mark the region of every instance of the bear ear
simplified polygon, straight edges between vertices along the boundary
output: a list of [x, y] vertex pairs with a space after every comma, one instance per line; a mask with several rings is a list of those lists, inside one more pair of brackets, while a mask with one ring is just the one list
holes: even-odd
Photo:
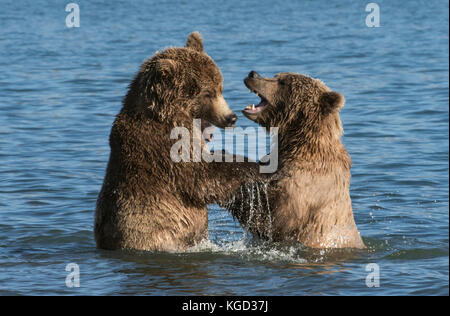
[[334, 91], [329, 91], [331, 92], [326, 92], [321, 96], [321, 100], [320, 100], [324, 111], [327, 113], [331, 112], [335, 110], [338, 110], [343, 107], [344, 103], [345, 103], [345, 99], [343, 95], [339, 93]]
[[190, 34], [189, 35], [186, 43], [186, 47], [193, 49], [199, 52], [203, 52], [203, 41], [201, 35], [197, 32], [193, 32]]

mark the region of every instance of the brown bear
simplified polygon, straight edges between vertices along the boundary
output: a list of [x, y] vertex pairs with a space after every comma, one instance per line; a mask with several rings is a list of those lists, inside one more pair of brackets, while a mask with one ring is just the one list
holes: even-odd
[[[172, 48], [159, 52], [142, 64], [139, 71], [130, 85], [121, 110], [114, 121], [110, 135], [110, 156], [102, 188], [97, 201], [94, 230], [97, 247], [104, 249], [128, 249], [162, 251], [181, 251], [197, 243], [206, 237], [208, 220], [206, 205], [225, 198], [240, 187], [247, 177], [258, 178], [258, 164], [249, 162], [239, 163], [182, 161], [177, 163], [171, 159], [171, 149], [175, 141], [170, 137], [174, 127], [183, 127], [193, 135], [193, 119], [201, 119], [202, 130], [212, 124], [221, 127], [233, 126], [237, 117], [229, 108], [222, 95], [222, 75], [216, 64], [203, 50], [201, 35], [195, 32], [188, 36], [186, 47]], [[205, 146], [205, 141], [201, 137], [201, 147]], [[193, 145], [188, 153], [193, 152]]]
[[257, 236], [275, 241], [296, 240], [308, 248], [365, 248], [354, 220], [349, 190], [351, 158], [341, 142], [342, 128], [339, 111], [344, 104], [344, 97], [340, 93], [331, 91], [322, 81], [303, 75], [291, 73], [281, 73], [272, 78], [265, 78], [252, 71], [244, 81], [246, 86], [261, 98], [261, 102], [255, 106], [249, 106], [243, 111], [244, 115], [267, 129], [271, 127], [278, 127], [279, 168], [271, 182], [249, 183], [239, 189], [227, 203], [222, 203], [242, 225]]

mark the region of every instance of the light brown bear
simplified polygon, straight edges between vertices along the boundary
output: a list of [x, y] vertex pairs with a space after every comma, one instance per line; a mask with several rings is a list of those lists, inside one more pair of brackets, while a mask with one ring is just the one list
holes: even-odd
[[[175, 142], [170, 136], [175, 127], [185, 127], [192, 136], [194, 118], [202, 119], [202, 128], [208, 127], [210, 123], [220, 127], [233, 126], [237, 117], [229, 108], [222, 95], [222, 75], [216, 64], [204, 51], [201, 36], [196, 32], [189, 35], [186, 47], [170, 48], [158, 53], [142, 64], [138, 73], [130, 85], [121, 110], [114, 122], [110, 136], [111, 151], [103, 185], [97, 201], [94, 230], [97, 247], [105, 249], [128, 249], [162, 251], [182, 251], [206, 238], [208, 221], [206, 205], [225, 198], [237, 189], [247, 177], [258, 178], [258, 164], [252, 163], [192, 162], [174, 162], [171, 157], [171, 149]], [[201, 137], [201, 147], [206, 145]], [[189, 150], [192, 158], [193, 145]]]
[[281, 73], [272, 78], [265, 78], [252, 71], [244, 81], [247, 87], [262, 99], [258, 106], [248, 107], [243, 111], [244, 115], [267, 129], [271, 127], [278, 127], [279, 167], [274, 179], [269, 183], [250, 183], [240, 188], [228, 203], [222, 203], [242, 225], [261, 238], [277, 241], [295, 240], [310, 248], [365, 248], [354, 220], [349, 190], [351, 158], [341, 142], [342, 128], [339, 111], [344, 104], [344, 97], [340, 93], [332, 91], [319, 80], [303, 75], [291, 73]]

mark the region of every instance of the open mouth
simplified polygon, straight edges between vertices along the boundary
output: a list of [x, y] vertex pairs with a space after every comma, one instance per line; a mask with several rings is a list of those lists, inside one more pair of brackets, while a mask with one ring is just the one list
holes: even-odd
[[[201, 120], [201, 131], [205, 141], [208, 142], [212, 141], [213, 139], [213, 131], [214, 127], [209, 121], [202, 119]], [[205, 134], [205, 129], [209, 129], [206, 132]]]
[[258, 116], [269, 104], [269, 103], [266, 98], [258, 93], [257, 91], [253, 90], [250, 91], [254, 93], [258, 96], [259, 96], [261, 100], [259, 104], [255, 105], [255, 104], [250, 105], [250, 103], [249, 102], [247, 106], [242, 112], [243, 114], [250, 119], [255, 120]]

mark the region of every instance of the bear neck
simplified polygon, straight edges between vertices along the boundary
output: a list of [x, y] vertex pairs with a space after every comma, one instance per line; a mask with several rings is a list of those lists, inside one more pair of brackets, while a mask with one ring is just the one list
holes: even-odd
[[300, 163], [309, 166], [315, 170], [321, 170], [334, 168], [335, 164], [342, 165], [345, 169], [350, 170], [351, 162], [350, 156], [341, 142], [342, 126], [338, 114], [336, 116], [327, 118], [302, 128], [290, 125], [279, 127], [279, 156], [280, 166], [287, 166], [288, 168], [293, 164]]

